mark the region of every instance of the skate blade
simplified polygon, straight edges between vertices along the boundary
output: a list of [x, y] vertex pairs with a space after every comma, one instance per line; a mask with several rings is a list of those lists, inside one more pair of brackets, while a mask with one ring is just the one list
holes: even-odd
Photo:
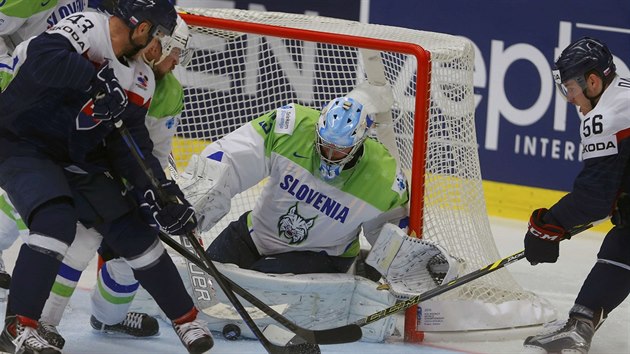
[[160, 335], [160, 331], [153, 335], [147, 336], [135, 336], [125, 332], [109, 330], [105, 330], [93, 329], [92, 327], [92, 331], [97, 334], [101, 335], [106, 336], [109, 338], [119, 338], [142, 339], [149, 339], [157, 337], [161, 336]]

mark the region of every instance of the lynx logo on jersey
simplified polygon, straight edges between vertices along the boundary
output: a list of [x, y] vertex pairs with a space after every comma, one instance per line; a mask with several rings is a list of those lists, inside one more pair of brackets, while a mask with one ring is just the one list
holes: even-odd
[[288, 212], [280, 217], [278, 224], [279, 235], [289, 240], [289, 244], [299, 244], [308, 238], [308, 231], [313, 227], [316, 217], [309, 219], [307, 219], [298, 214], [297, 207], [298, 203], [290, 208]]
[[582, 142], [582, 155], [584, 160], [592, 158], [614, 155], [618, 153], [616, 136], [608, 136], [596, 137], [588, 139]]

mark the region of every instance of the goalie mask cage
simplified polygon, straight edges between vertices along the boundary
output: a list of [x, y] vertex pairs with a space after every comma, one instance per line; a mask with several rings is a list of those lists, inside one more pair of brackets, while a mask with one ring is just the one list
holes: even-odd
[[[486, 210], [475, 135], [473, 77], [474, 48], [468, 40], [450, 35], [315, 16], [230, 9], [179, 9], [191, 30], [195, 52], [190, 66], [185, 70], [178, 68], [175, 73], [185, 87], [185, 105], [174, 149], [174, 157], [182, 169], [191, 155], [200, 151], [206, 145], [262, 114], [292, 102], [319, 109], [332, 98], [346, 94], [363, 81], [391, 87], [394, 99], [390, 113], [377, 120], [377, 137], [397, 156], [410, 182], [410, 228], [420, 237], [436, 242], [465, 262], [465, 274], [501, 258], [493, 241]], [[507, 270], [503, 269], [421, 304], [407, 311], [405, 318], [405, 340], [421, 341], [424, 331], [450, 331], [517, 327], [543, 323], [555, 315], [548, 305], [518, 285]], [[260, 189], [259, 185], [234, 197], [229, 214], [209, 232], [203, 235], [205, 244], [210, 242], [228, 223], [252, 208]]]

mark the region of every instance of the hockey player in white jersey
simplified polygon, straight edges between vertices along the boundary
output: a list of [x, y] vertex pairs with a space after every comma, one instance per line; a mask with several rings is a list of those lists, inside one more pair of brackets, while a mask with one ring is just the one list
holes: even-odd
[[[185, 65], [190, 58], [188, 26], [178, 15], [178, 22], [173, 34], [151, 44], [140, 53], [145, 62], [151, 66], [156, 77], [156, 88], [145, 122], [153, 143], [153, 153], [165, 169], [168, 164], [168, 155], [172, 148], [172, 140], [178, 125], [179, 115], [183, 107], [183, 88], [172, 72], [176, 64]], [[94, 329], [108, 333], [113, 332], [127, 334], [138, 337], [158, 335], [159, 327], [157, 320], [144, 313], [128, 311], [139, 285], [133, 274], [132, 270], [124, 260], [116, 257], [108, 260], [98, 269], [97, 284], [92, 295], [92, 315], [90, 323]], [[95, 229], [87, 229], [80, 223], [77, 227], [77, 236], [68, 251], [45, 306], [40, 321], [40, 334], [60, 349], [64, 346], [65, 341], [56, 328], [60, 323], [64, 311], [76, 287], [81, 274], [93, 257], [102, 240], [102, 236]], [[104, 245], [103, 256], [110, 257], [111, 251]]]
[[605, 44], [596, 39], [584, 37], [566, 47], [555, 63], [554, 78], [561, 94], [571, 103], [579, 107], [583, 167], [574, 183], [573, 190], [548, 209], [543, 208], [533, 211], [525, 238], [525, 257], [533, 264], [558, 261], [560, 240], [570, 238], [567, 230], [612, 216], [613, 227], [606, 235], [597, 256], [597, 261], [584, 282], [566, 321], [561, 326], [552, 326], [544, 333], [526, 338], [524, 345], [529, 353], [588, 353], [594, 333], [602, 324], [604, 320], [630, 293], [630, 203], [627, 195], [630, 191], [630, 133], [630, 78], [618, 77], [611, 52]]
[[[58, 349], [37, 334], [38, 320], [63, 258], [74, 238], [77, 220], [90, 227], [94, 227], [105, 237], [105, 241], [133, 268], [134, 275], [156, 300], [172, 321], [174, 329], [189, 352], [198, 353], [208, 350], [214, 343], [204, 326], [196, 321], [197, 311], [183, 285], [175, 267], [157, 237], [157, 232], [147, 224], [129, 198], [121, 195], [119, 181], [111, 175], [119, 175], [140, 191], [146, 191], [144, 200], [153, 210], [156, 221], [174, 235], [185, 233], [196, 226], [194, 211], [177, 186], [167, 181], [159, 163], [151, 153], [151, 143], [144, 122], [155, 84], [151, 70], [144, 62], [132, 58], [153, 39], [172, 34], [177, 17], [173, 7], [167, 0], [119, 0], [114, 16], [110, 17], [95, 13], [81, 13], [67, 17], [45, 33], [20, 44], [14, 52], [17, 63], [15, 77], [0, 96], [0, 109], [4, 112], [0, 119], [0, 184], [10, 197], [29, 229], [15, 266], [9, 295], [8, 314], [0, 341], [3, 350], [31, 353], [60, 353]], [[150, 183], [145, 172], [130, 154], [130, 148], [138, 148], [161, 187]], [[132, 147], [113, 130], [122, 121], [136, 142]], [[168, 196], [163, 202], [150, 198], [157, 194], [156, 187]]]

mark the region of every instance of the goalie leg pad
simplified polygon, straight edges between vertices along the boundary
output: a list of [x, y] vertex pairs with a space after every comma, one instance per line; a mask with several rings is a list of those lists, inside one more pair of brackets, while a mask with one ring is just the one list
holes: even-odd
[[[377, 283], [358, 277], [349, 312], [349, 322], [353, 322], [360, 319], [391, 306], [395, 304], [396, 298], [387, 291], [376, 290]], [[396, 316], [387, 316], [387, 317], [362, 327], [363, 336], [361, 340], [369, 342], [381, 342], [393, 334], [396, 323]]]
[[338, 273], [347, 272], [354, 261], [354, 258], [348, 257], [339, 257], [326, 255], [320, 252], [304, 251], [296, 251], [278, 254], [274, 254], [273, 257], [262, 257], [257, 261], [252, 264], [251, 269], [265, 273], [284, 273], [288, 271], [295, 274], [318, 273]]
[[[375, 311], [379, 311], [393, 304], [395, 300], [388, 292], [377, 290], [378, 284], [366, 279], [343, 273], [283, 274], [268, 274], [240, 268], [232, 264], [215, 263], [219, 272], [247, 290], [290, 320], [302, 327], [316, 329], [325, 329], [345, 325]], [[203, 318], [208, 324], [208, 328], [214, 331], [222, 331], [226, 325], [233, 324], [240, 328], [242, 338], [256, 338], [247, 327], [221, 290], [217, 289], [217, 304], [202, 310], [204, 314]], [[364, 339], [372, 341], [382, 341], [393, 329], [393, 317], [364, 327]], [[260, 328], [277, 322], [247, 302], [242, 303]]]

